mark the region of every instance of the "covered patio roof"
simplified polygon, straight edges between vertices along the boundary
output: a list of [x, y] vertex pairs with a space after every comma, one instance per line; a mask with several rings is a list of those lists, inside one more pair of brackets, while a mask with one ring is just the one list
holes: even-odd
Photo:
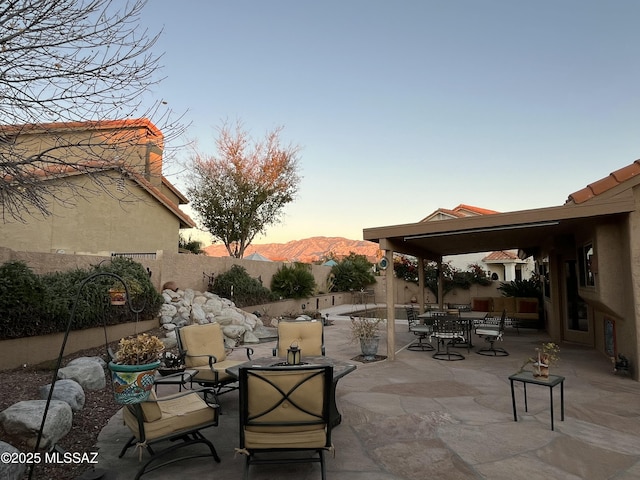
[[581, 204], [568, 203], [561, 206], [435, 221], [396, 225], [363, 229], [363, 238], [368, 241], [377, 242], [382, 250], [389, 250], [435, 261], [441, 260], [443, 256], [487, 251], [517, 249], [531, 254], [541, 247], [550, 246], [558, 236], [569, 235], [586, 222], [590, 222], [598, 218], [615, 216], [633, 211], [634, 204], [630, 189], [615, 195], [603, 195]]

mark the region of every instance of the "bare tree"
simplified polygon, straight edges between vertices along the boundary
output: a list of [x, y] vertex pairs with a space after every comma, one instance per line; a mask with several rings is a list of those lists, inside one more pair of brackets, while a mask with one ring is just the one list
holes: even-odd
[[[105, 177], [99, 174], [117, 162], [119, 168], [126, 169], [123, 151], [140, 144], [139, 131], [129, 128], [136, 117], [144, 124], [150, 118], [163, 134], [154, 140], [161, 148], [166, 139], [182, 135], [184, 128], [162, 100], [146, 99], [144, 93], [161, 80], [155, 77], [161, 56], [153, 55], [152, 48], [161, 33], [151, 34], [139, 27], [139, 18], [147, 0], [124, 2], [118, 0], [4, 0], [0, 5], [0, 211], [3, 221], [15, 220], [24, 221], [26, 215], [51, 215], [51, 201], [66, 204], [73, 195], [93, 194], [104, 189]], [[78, 173], [85, 174], [94, 181], [85, 189], [63, 179]], [[80, 121], [90, 128], [82, 137], [68, 135], [69, 127], [77, 127]], [[118, 129], [116, 121], [122, 121], [123, 129]], [[103, 128], [106, 119], [110, 128]], [[92, 134], [91, 125], [97, 127]]]
[[300, 147], [295, 145], [281, 146], [280, 136], [282, 127], [267, 132], [263, 140], [254, 142], [239, 122], [233, 129], [226, 123], [218, 129], [218, 136], [216, 140], [217, 154], [209, 157], [196, 153], [190, 164], [191, 177], [187, 191], [193, 208], [197, 213], [203, 226], [216, 238], [223, 242], [232, 257], [242, 258], [246, 249], [258, 233], [263, 233], [267, 227], [280, 221], [283, 207], [294, 200], [299, 185], [298, 158]]

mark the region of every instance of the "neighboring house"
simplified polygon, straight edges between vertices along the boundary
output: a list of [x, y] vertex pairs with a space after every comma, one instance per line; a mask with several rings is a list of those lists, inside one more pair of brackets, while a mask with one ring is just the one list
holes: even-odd
[[48, 151], [65, 159], [67, 166], [34, 170], [34, 177], [52, 187], [55, 197], [48, 197], [47, 206], [52, 215], [44, 216], [37, 212], [23, 215], [23, 222], [6, 220], [0, 229], [0, 246], [23, 251], [94, 254], [127, 253], [154, 253], [158, 251], [178, 252], [180, 229], [196, 227], [194, 221], [178, 207], [189, 202], [162, 174], [163, 134], [147, 119], [110, 121], [62, 123], [0, 127], [0, 134], [12, 141], [11, 148], [20, 151], [21, 155], [32, 155]]
[[[538, 209], [450, 219], [445, 221], [386, 226], [363, 229], [363, 239], [378, 242], [388, 261], [392, 261], [394, 252], [417, 256], [420, 262], [427, 260], [442, 261], [443, 257], [462, 253], [519, 249], [518, 258], [534, 257], [544, 287], [542, 310], [546, 328], [553, 341], [575, 343], [594, 348], [611, 359], [621, 353], [630, 360], [633, 378], [639, 379], [640, 359], [640, 159], [570, 195], [564, 205]], [[394, 275], [386, 275], [387, 292], [394, 292]], [[389, 338], [393, 338], [393, 322], [389, 321]], [[392, 349], [388, 352], [391, 360], [395, 355]]]
[[[467, 270], [469, 265], [478, 264], [484, 267], [492, 280], [509, 282], [515, 280], [528, 279], [535, 270], [534, 263], [531, 258], [522, 260], [517, 257], [517, 250], [511, 251], [481, 252], [443, 257], [443, 261], [449, 263], [454, 267], [461, 270]], [[445, 220], [483, 215], [499, 214], [499, 212], [469, 205], [461, 204], [451, 210], [439, 208], [420, 221], [425, 222]]]

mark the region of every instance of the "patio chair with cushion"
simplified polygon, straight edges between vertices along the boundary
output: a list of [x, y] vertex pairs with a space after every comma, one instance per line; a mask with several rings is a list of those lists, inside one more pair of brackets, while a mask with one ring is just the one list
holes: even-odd
[[459, 316], [444, 315], [434, 317], [433, 333], [431, 334], [431, 338], [436, 338], [437, 342], [437, 351], [431, 356], [436, 359], [449, 361], [462, 360], [465, 358], [461, 353], [451, 351], [451, 347], [454, 347], [456, 343], [462, 343], [467, 345], [467, 351], [469, 351], [469, 344], [465, 339], [464, 333], [465, 329]]
[[301, 356], [324, 356], [325, 354], [323, 321], [311, 320], [309, 321], [279, 321], [277, 328], [278, 337], [276, 346], [273, 350], [273, 355], [286, 358], [289, 347], [293, 344], [297, 345], [300, 350]]
[[[146, 450], [151, 456], [140, 468], [135, 476], [136, 480], [146, 473], [175, 462], [194, 458], [212, 456], [219, 463], [220, 459], [212, 443], [201, 434], [202, 429], [218, 425], [219, 406], [213, 402], [216, 394], [211, 388], [183, 392], [159, 398], [152, 392], [150, 398], [144, 402], [127, 405], [122, 409], [124, 422], [133, 435], [120, 452], [120, 459], [130, 447], [136, 447], [142, 460], [142, 449]], [[175, 451], [199, 444], [205, 445], [208, 449], [203, 452], [196, 447], [190, 449], [189, 453], [182, 456], [172, 455]], [[161, 449], [155, 450], [152, 445], [164, 444]]]
[[244, 359], [236, 360], [228, 359], [227, 353], [237, 349], [242, 349], [246, 351], [246, 356], [250, 361], [253, 349], [246, 347], [240, 347], [230, 348], [225, 345], [223, 331], [218, 323], [201, 324], [195, 324], [175, 329], [179, 352], [184, 356], [186, 368], [196, 370], [197, 374], [191, 381], [205, 387], [214, 387], [217, 396], [237, 388], [237, 379], [225, 372], [226, 368], [244, 363]]
[[506, 310], [503, 310], [502, 316], [498, 319], [489, 317], [485, 319], [485, 324], [476, 326], [475, 332], [479, 337], [484, 337], [485, 341], [489, 343], [489, 347], [484, 347], [476, 351], [476, 353], [487, 356], [507, 356], [510, 354], [503, 348], [496, 348], [494, 345], [497, 340], [503, 341], [503, 336], [505, 327], [506, 315]]
[[326, 478], [324, 455], [325, 450], [332, 450], [330, 413], [331, 391], [333, 368], [329, 366], [315, 366], [256, 367], [239, 368], [240, 396], [239, 428], [240, 444], [237, 452], [246, 455], [244, 479], [248, 480], [250, 465], [316, 462], [320, 464], [322, 480]]
[[430, 340], [430, 336], [433, 332], [433, 318], [425, 319], [421, 321], [416, 310], [411, 306], [405, 307], [409, 326], [409, 331], [415, 334], [418, 338], [411, 343], [407, 348], [408, 350], [417, 351], [433, 351], [434, 349], [433, 345], [429, 342], [425, 342], [425, 340]]

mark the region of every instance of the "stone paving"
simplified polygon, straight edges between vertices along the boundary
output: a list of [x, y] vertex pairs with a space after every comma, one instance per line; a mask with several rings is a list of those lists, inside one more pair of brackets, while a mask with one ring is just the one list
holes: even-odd
[[[475, 336], [472, 351], [461, 350], [466, 360], [450, 362], [432, 359], [430, 352], [410, 351], [405, 347], [415, 338], [408, 330], [406, 321], [398, 320], [396, 326], [396, 360], [367, 363], [354, 362], [358, 368], [338, 382], [337, 401], [344, 421], [333, 430], [334, 455], [326, 455], [328, 479], [377, 480], [422, 480], [426, 478], [445, 480], [489, 479], [493, 480], [538, 479], [632, 480], [640, 478], [640, 383], [613, 374], [610, 361], [593, 349], [561, 344], [560, 363], [550, 372], [565, 376], [565, 422], [560, 421], [559, 387], [554, 388], [555, 412], [555, 431], [550, 430], [549, 389], [533, 385], [527, 387], [528, 412], [524, 412], [522, 385], [517, 383], [518, 422], [514, 422], [508, 376], [518, 371], [524, 360], [535, 353], [535, 347], [548, 339], [542, 331], [508, 329], [502, 345], [511, 355], [506, 357], [487, 357], [473, 353], [484, 341]], [[233, 454], [238, 444], [237, 393], [233, 392], [220, 397], [223, 410], [219, 426], [202, 432], [214, 442], [222, 463], [215, 464], [211, 458], [189, 460], [151, 472], [143, 477], [151, 479], [197, 478], [242, 479], [244, 458]], [[138, 455], [131, 450], [121, 459], [116, 458], [129, 434], [118, 413], [102, 431], [99, 440], [99, 467], [118, 473], [118, 479], [132, 479], [138, 467]], [[359, 346], [349, 342], [349, 319], [335, 314], [355, 307], [344, 306], [326, 310], [334, 324], [325, 328], [326, 356], [349, 361], [359, 354]], [[252, 467], [250, 476], [252, 480], [320, 479], [319, 465], [313, 464]], [[271, 355], [272, 342], [257, 346], [255, 356]], [[383, 332], [378, 354], [386, 354], [386, 336]]]

